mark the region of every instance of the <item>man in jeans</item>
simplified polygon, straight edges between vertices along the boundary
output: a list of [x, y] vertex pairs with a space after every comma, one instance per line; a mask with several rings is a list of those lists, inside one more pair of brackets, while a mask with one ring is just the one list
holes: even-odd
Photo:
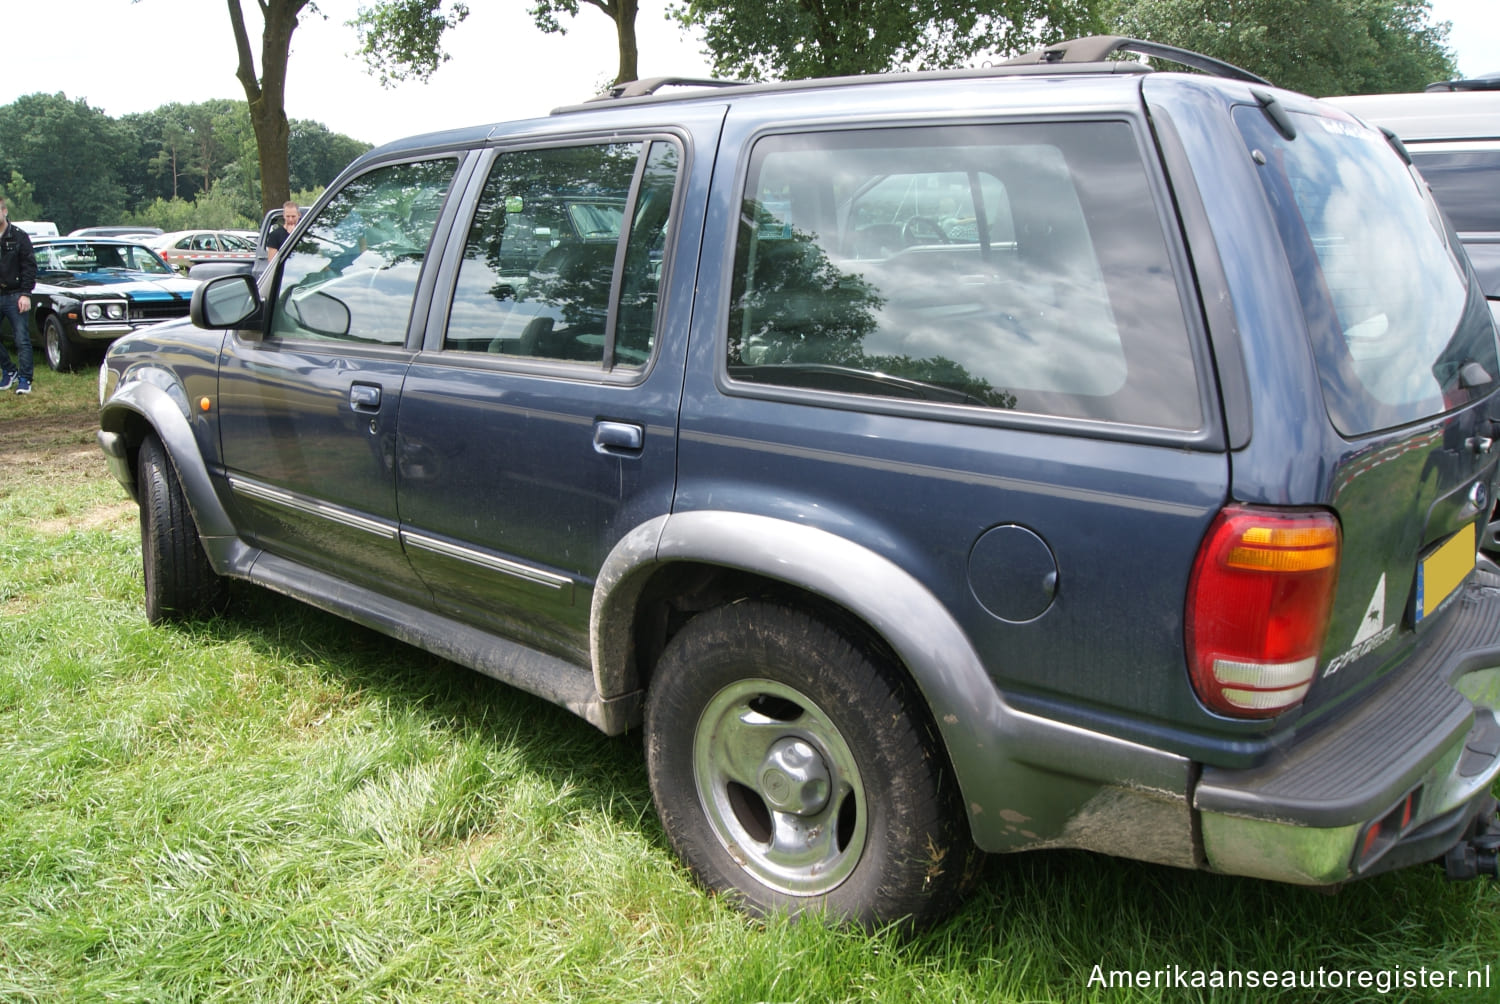
[[30, 394], [33, 366], [28, 316], [31, 308], [31, 296], [36, 278], [36, 260], [28, 234], [9, 223], [7, 201], [0, 195], [0, 318], [9, 319], [16, 345], [17, 359], [14, 369], [4, 347], [0, 342], [0, 391], [14, 389], [16, 394]]

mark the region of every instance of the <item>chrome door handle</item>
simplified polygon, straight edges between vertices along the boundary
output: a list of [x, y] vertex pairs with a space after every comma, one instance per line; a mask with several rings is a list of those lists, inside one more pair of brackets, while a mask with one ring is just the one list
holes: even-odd
[[349, 402], [351, 409], [357, 412], [374, 412], [379, 410], [382, 397], [382, 392], [380, 386], [364, 384], [353, 384], [349, 392]]

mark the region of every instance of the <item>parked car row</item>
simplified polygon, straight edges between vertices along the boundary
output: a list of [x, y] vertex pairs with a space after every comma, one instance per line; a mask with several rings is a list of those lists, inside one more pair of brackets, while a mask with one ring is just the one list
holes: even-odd
[[210, 261], [251, 261], [255, 255], [255, 241], [231, 232], [218, 230], [188, 230], [164, 234], [144, 241], [164, 257], [169, 264], [185, 273], [193, 266]]
[[154, 251], [140, 243], [118, 239], [73, 237], [39, 237], [32, 240], [37, 262], [37, 283], [32, 298], [31, 322], [33, 336], [50, 368], [57, 371], [69, 371], [88, 359], [97, 358], [112, 341], [139, 328], [165, 320], [188, 316], [192, 292], [200, 283], [181, 276]]
[[80, 228], [66, 237], [57, 236], [55, 226], [29, 228], [37, 261], [37, 283], [30, 317], [32, 338], [50, 369], [63, 372], [99, 358], [112, 341], [143, 326], [188, 315], [192, 290], [203, 280], [181, 274], [200, 267], [210, 275], [251, 269], [259, 253], [262, 266], [266, 258], [263, 248], [264, 234], [281, 221], [280, 209], [268, 215], [264, 233], [197, 230], [164, 233], [157, 227], [111, 226]]

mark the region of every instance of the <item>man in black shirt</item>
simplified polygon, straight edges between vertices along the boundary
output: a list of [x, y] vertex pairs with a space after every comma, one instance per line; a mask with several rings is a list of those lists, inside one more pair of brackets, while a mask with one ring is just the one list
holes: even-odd
[[284, 203], [282, 221], [272, 228], [267, 238], [268, 257], [273, 257], [282, 247], [290, 233], [295, 227], [300, 217], [300, 209], [296, 203], [292, 201]]
[[8, 221], [8, 207], [4, 198], [0, 195], [0, 317], [10, 321], [17, 353], [16, 367], [12, 367], [10, 358], [0, 342], [0, 391], [14, 389], [15, 394], [29, 394], [31, 390], [33, 367], [28, 315], [31, 309], [31, 296], [36, 280], [36, 261], [29, 235]]

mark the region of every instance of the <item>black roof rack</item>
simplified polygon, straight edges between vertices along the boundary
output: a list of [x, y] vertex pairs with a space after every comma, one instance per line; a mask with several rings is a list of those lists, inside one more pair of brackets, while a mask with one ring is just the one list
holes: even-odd
[[1109, 72], [1147, 73], [1152, 68], [1133, 60], [1108, 61], [1107, 57], [1116, 52], [1130, 52], [1165, 59], [1220, 77], [1272, 87], [1267, 80], [1234, 65], [1190, 50], [1121, 36], [1090, 36], [1049, 46], [1005, 61], [983, 67], [760, 82], [665, 76], [617, 84], [583, 103], [555, 108], [552, 114], [596, 109], [599, 102], [638, 100], [682, 100], [700, 95], [662, 95], [657, 92], [669, 86], [696, 88], [739, 88], [756, 93], [850, 86], [924, 78], [985, 78], [999, 76], [1068, 73], [1097, 73], [1108, 67]]
[[1234, 65], [1199, 53], [1169, 45], [1121, 36], [1098, 35], [1057, 43], [997, 64], [1001, 66], [1102, 62], [1115, 52], [1130, 52], [1169, 60], [1220, 77], [1271, 86], [1270, 81]]

